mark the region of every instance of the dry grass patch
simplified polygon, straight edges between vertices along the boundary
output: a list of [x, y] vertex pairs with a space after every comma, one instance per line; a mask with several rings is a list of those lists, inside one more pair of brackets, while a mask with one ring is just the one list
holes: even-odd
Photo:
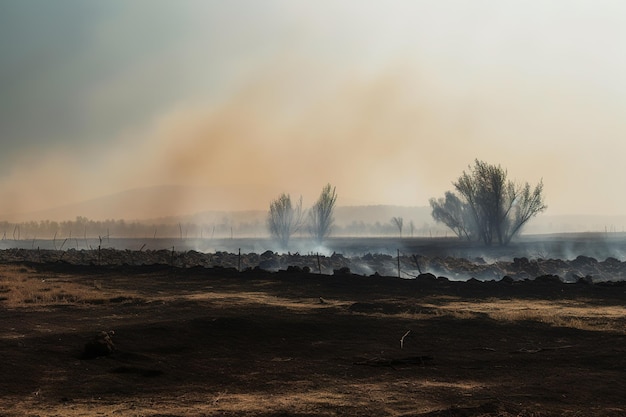
[[[16, 416], [36, 408], [39, 415], [49, 417], [61, 415], [68, 416], [103, 415], [154, 416], [166, 415], [162, 412], [167, 409], [167, 415], [182, 416], [263, 415], [300, 415], [304, 416], [369, 415], [395, 416], [412, 415], [447, 409], [448, 405], [437, 400], [438, 393], [444, 392], [454, 399], [460, 401], [485, 388], [483, 384], [472, 381], [450, 382], [425, 379], [409, 380], [404, 379], [394, 382], [333, 384], [331, 380], [328, 388], [314, 388], [309, 381], [297, 381], [287, 390], [275, 390], [244, 392], [232, 392], [227, 389], [222, 391], [201, 393], [189, 393], [174, 397], [166, 395], [158, 398], [137, 397], [118, 402], [111, 398], [102, 399], [76, 400], [64, 403], [55, 403], [45, 402], [45, 398], [33, 394], [33, 398], [22, 398], [13, 403], [14, 414], [8, 413], [7, 416]], [[407, 394], [412, 398], [408, 401]]]
[[49, 273], [41, 273], [29, 268], [21, 266], [3, 265], [0, 269], [0, 300], [5, 306], [13, 308], [17, 307], [79, 304], [100, 303], [112, 298], [121, 296], [120, 292], [103, 289], [103, 282], [96, 280], [90, 280], [83, 283], [71, 277]]
[[[329, 390], [305, 390], [301, 392], [271, 393], [233, 393], [226, 390], [200, 396], [195, 393], [174, 398], [166, 396], [159, 398], [139, 398], [117, 402], [105, 399], [78, 400], [65, 403], [51, 404], [44, 399], [33, 395], [32, 399], [20, 399], [17, 404], [13, 402], [11, 411], [1, 415], [12, 416], [28, 415], [33, 409], [37, 409], [37, 415], [49, 417], [62, 415], [72, 417], [77, 416], [94, 415], [157, 416], [167, 415], [178, 416], [267, 415], [275, 414], [304, 415], [335, 415], [342, 410], [351, 410], [355, 409], [354, 398]], [[4, 410], [0, 401], [0, 411]], [[163, 414], [163, 410], [167, 410], [167, 414]]]
[[483, 301], [471, 301], [449, 300], [441, 304], [430, 304], [424, 305], [437, 309], [443, 314], [447, 314], [460, 319], [474, 318], [478, 315], [486, 315], [491, 319], [510, 322], [517, 321], [535, 321], [557, 327], [567, 327], [585, 330], [612, 331], [625, 332], [626, 306], [613, 305], [589, 307], [589, 300], [537, 300], [515, 299], [506, 300], [493, 298]]
[[282, 297], [264, 292], [245, 292], [229, 293], [209, 291], [205, 292], [203, 291], [182, 296], [176, 295], [171, 298], [184, 299], [196, 301], [207, 301], [230, 306], [240, 305], [247, 306], [254, 304], [276, 307], [286, 308], [295, 312], [314, 309], [340, 307], [351, 304], [351, 302], [340, 300], [313, 298], [290, 298]]

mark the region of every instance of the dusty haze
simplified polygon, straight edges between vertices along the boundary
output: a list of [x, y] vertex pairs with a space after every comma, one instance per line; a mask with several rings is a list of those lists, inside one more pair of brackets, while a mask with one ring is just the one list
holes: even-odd
[[[233, 188], [253, 187], [260, 191], [231, 199], [232, 210], [265, 209], [278, 192], [289, 192], [311, 205], [326, 182], [336, 185], [341, 205], [378, 204], [422, 206], [451, 188], [451, 183], [476, 158], [505, 166], [512, 178], [535, 183], [543, 178], [549, 215], [577, 214], [624, 215], [626, 110], [626, 5], [616, 1], [559, 1], [545, 2], [497, 1], [388, 1], [303, 2], [281, 0], [217, 2], [108, 1], [94, 4], [70, 0], [25, 2], [8, 0], [0, 6], [1, 89], [7, 92], [0, 97], [0, 214], [37, 211], [141, 187], [168, 185]], [[215, 208], [210, 195], [204, 203], [181, 195], [172, 207], [173, 215]]]

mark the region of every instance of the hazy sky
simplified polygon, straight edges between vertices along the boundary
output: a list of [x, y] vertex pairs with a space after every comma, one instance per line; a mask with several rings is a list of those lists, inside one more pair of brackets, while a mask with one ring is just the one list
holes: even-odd
[[[507, 167], [510, 178], [535, 183], [543, 178], [549, 214], [626, 214], [626, 1], [391, 0], [227, 0], [126, 0], [0, 0], [0, 213], [38, 210], [134, 188], [164, 184], [213, 185], [253, 184], [304, 196], [305, 205], [312, 203], [325, 183], [336, 185], [341, 205], [360, 204], [428, 205], [428, 198], [441, 196], [475, 158]], [[250, 202], [244, 208], [267, 208], [272, 195]]]

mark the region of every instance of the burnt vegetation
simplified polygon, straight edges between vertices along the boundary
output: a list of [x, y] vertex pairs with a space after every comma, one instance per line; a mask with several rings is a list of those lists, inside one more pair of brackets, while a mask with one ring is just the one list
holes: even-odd
[[[291, 267], [277, 272], [156, 266], [96, 268], [57, 263], [30, 265], [0, 265], [1, 312], [5, 331], [0, 339], [0, 352], [4, 359], [3, 377], [0, 381], [0, 414], [12, 417], [32, 414], [34, 408], [40, 416], [113, 414], [158, 416], [287, 416], [454, 416], [489, 417], [624, 416], [624, 350], [624, 286], [618, 283], [578, 284], [565, 285], [550, 275], [527, 281], [453, 282], [426, 272], [413, 280], [357, 276], [341, 268], [333, 277]], [[64, 299], [40, 299], [33, 304], [27, 293], [57, 287], [81, 298], [79, 303]], [[582, 257], [570, 263], [579, 268], [600, 268], [600, 262]], [[543, 263], [519, 258], [510, 268], [544, 267]], [[423, 270], [432, 271], [431, 260], [420, 258]], [[277, 254], [262, 254], [267, 260]]]

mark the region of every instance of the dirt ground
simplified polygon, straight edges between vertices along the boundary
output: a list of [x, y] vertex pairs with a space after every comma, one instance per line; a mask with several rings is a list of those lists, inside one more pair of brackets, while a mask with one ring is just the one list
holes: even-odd
[[[235, 271], [203, 268], [178, 269], [165, 266], [109, 267], [0, 264], [0, 416], [504, 416], [626, 416], [626, 286], [543, 282], [449, 282], [424, 278], [409, 280], [385, 277], [332, 276], [292, 272]], [[111, 355], [88, 359], [83, 357], [84, 347], [99, 331], [112, 331], [116, 349]]]

